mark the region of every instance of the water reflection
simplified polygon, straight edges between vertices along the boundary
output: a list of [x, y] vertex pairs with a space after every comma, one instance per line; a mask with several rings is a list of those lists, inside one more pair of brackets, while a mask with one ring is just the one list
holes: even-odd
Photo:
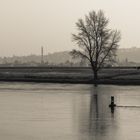
[[[114, 123], [113, 119], [114, 121], [114, 112], [112, 115], [109, 111], [108, 104], [106, 103], [109, 103], [105, 101], [109, 100], [103, 96], [102, 95], [100, 92], [99, 88], [98, 87], [94, 87], [93, 91], [91, 91], [90, 101], [89, 124], [89, 131], [91, 138], [91, 140], [97, 139], [101, 138], [100, 139], [102, 138], [102, 135], [104, 140], [106, 135], [107, 136], [109, 131], [110, 135], [111, 139], [113, 139], [113, 136], [110, 131], [111, 127], [115, 124], [112, 123]], [[111, 110], [112, 112], [114, 111], [112, 110]]]
[[104, 95], [102, 90], [100, 90], [100, 87], [91, 87], [89, 90], [89, 94], [82, 94], [80, 98], [78, 98], [78, 103], [76, 98], [73, 103], [73, 110], [76, 110], [72, 113], [74, 114], [73, 118], [74, 120], [73, 125], [74, 123], [74, 130], [75, 128], [77, 129], [77, 133], [80, 134], [78, 138], [80, 140], [95, 140], [97, 139], [102, 140], [102, 139], [106, 140], [110, 140], [115, 139], [113, 136], [117, 134], [116, 119], [115, 117], [116, 111], [115, 109], [113, 114], [111, 111], [109, 107], [108, 107], [110, 100], [111, 93], [110, 92], [106, 93], [109, 95]]

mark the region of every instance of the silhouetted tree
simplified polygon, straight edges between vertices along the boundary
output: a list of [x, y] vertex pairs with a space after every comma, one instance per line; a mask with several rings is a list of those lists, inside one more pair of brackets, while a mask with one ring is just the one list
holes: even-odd
[[76, 24], [78, 31], [78, 32], [79, 33], [71, 35], [73, 36], [73, 41], [75, 41], [78, 45], [79, 46], [79, 50], [75, 50], [75, 49], [70, 53], [74, 56], [72, 57], [81, 57], [86, 59], [90, 62], [94, 75], [94, 80], [97, 80], [98, 78], [98, 72], [106, 62], [110, 62], [115, 60], [116, 55], [116, 51], [119, 45], [118, 44], [120, 40], [120, 32], [116, 30], [112, 30], [108, 28], [107, 28], [109, 21], [105, 16], [103, 10], [102, 12], [101, 10], [96, 13], [95, 11], [90, 12], [88, 16], [86, 15], [84, 20], [80, 18]]

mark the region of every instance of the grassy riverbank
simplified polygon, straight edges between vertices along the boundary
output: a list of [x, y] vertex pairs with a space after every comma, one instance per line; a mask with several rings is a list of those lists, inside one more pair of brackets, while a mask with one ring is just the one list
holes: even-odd
[[[0, 68], [0, 81], [8, 81], [35, 82], [42, 82], [61, 83], [75, 83], [80, 84], [78, 83], [90, 84], [94, 83], [93, 76], [92, 72], [90, 68], [83, 68], [77, 67], [73, 68], [67, 67], [42, 67], [11, 67], [7, 68], [2, 67], [4, 68]], [[107, 69], [102, 69], [99, 73], [99, 78], [98, 83], [101, 84], [111, 84], [130, 85], [140, 85], [140, 70], [139, 70], [135, 68], [105, 68]]]

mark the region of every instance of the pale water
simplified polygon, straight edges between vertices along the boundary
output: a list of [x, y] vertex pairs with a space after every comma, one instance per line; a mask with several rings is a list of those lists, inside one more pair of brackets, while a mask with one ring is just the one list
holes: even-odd
[[[83, 85], [61, 84], [51, 84], [17, 83], [0, 83], [0, 140], [139, 140], [140, 138], [140, 86], [113, 86], [109, 85], [105, 86], [101, 85], [95, 88], [94, 86], [90, 85]], [[115, 101], [117, 105], [122, 107], [116, 107], [113, 114], [108, 106], [110, 102], [110, 96], [115, 96]]]

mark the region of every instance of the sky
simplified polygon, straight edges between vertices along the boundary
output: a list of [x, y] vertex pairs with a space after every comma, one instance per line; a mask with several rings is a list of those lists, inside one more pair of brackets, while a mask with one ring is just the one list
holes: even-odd
[[72, 50], [74, 48], [78, 48], [72, 40], [71, 34], [77, 32], [75, 24], [79, 18], [85, 18], [83, 17], [93, 10], [97, 11], [101, 9], [105, 12], [105, 16], [109, 19], [109, 27], [112, 29], [116, 29], [121, 31], [122, 38], [120, 44], [120, 48], [140, 47], [140, 0], [0, 0], [0, 57], [9, 56], [14, 56], [12, 55], [20, 56], [33, 54], [37, 54], [37, 55], [41, 53], [41, 46], [45, 47], [44, 48], [44, 54], [62, 51]]

